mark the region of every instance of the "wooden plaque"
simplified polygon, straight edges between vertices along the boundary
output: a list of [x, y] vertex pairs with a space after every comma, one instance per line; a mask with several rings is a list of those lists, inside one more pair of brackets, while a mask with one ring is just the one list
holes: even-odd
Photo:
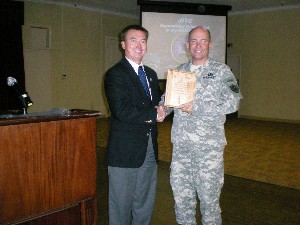
[[176, 70], [168, 70], [167, 79], [166, 90], [165, 101], [164, 105], [168, 107], [178, 107], [183, 104], [190, 102], [194, 100], [195, 91], [196, 79], [196, 74], [191, 72], [187, 72]]

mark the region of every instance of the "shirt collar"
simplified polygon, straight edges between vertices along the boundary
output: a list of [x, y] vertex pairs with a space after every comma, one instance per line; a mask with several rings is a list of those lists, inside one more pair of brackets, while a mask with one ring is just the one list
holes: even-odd
[[211, 60], [210, 59], [209, 57], [206, 62], [198, 66], [193, 64], [192, 65], [192, 60], [190, 60], [190, 64], [189, 65], [191, 73], [192, 72], [193, 72], [200, 68], [200, 67], [204, 67], [205, 66], [209, 64], [207, 63]]
[[140, 65], [129, 59], [130, 58], [125, 57], [131, 65], [137, 74], [138, 74], [138, 67], [141, 66], [144, 68], [143, 65], [142, 61]]

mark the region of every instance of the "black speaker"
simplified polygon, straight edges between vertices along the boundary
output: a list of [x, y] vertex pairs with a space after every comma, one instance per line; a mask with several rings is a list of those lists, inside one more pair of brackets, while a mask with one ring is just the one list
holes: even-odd
[[205, 13], [206, 9], [205, 10], [205, 6], [201, 5], [200, 6], [199, 5], [197, 9], [199, 13]]

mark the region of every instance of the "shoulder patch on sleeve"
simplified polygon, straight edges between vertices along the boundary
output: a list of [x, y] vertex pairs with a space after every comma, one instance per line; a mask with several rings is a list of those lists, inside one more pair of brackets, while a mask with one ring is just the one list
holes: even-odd
[[226, 86], [233, 92], [235, 93], [239, 93], [240, 92], [239, 87], [235, 79], [232, 78], [228, 78], [223, 81]]
[[231, 86], [230, 84], [230, 88], [233, 92], [238, 93], [239, 93], [239, 88], [237, 84], [236, 85], [232, 84]]

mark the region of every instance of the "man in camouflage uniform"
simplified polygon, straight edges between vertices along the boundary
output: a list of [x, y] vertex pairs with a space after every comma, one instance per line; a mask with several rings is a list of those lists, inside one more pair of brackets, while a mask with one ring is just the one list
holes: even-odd
[[170, 181], [172, 188], [175, 201], [175, 210], [177, 223], [184, 225], [193, 225], [197, 223], [195, 217], [196, 211], [197, 195], [200, 201], [200, 207], [203, 225], [218, 225], [222, 224], [221, 215], [221, 211], [219, 202], [221, 191], [224, 181], [224, 164], [223, 153], [226, 142], [224, 130], [224, 125], [227, 114], [237, 111], [240, 99], [242, 98], [235, 78], [228, 66], [209, 58], [209, 51], [212, 46], [210, 33], [205, 27], [196, 27], [190, 31], [187, 46], [192, 57], [192, 60], [179, 66], [177, 70], [195, 72], [197, 77], [196, 86], [195, 97], [194, 101], [180, 106], [180, 108], [174, 108], [174, 115], [171, 136], [173, 147]]

